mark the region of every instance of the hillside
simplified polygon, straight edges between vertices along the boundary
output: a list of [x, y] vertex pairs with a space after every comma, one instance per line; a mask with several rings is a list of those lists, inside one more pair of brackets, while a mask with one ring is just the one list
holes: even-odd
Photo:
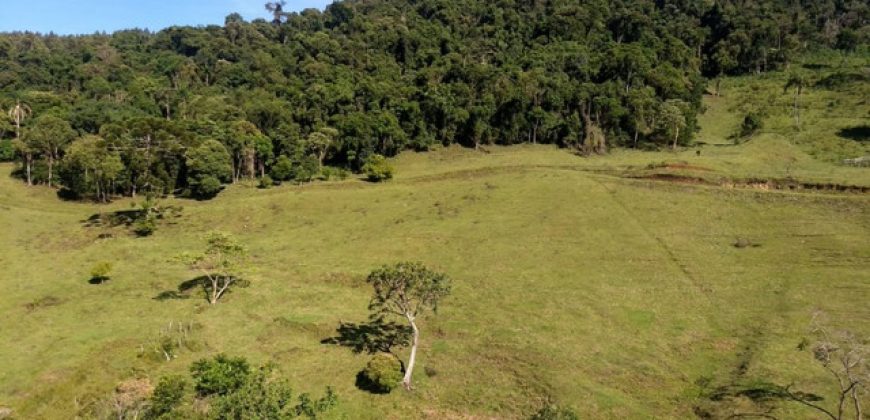
[[[766, 135], [736, 147], [704, 146], [678, 153], [618, 151], [606, 157], [582, 158], [553, 146], [490, 147], [486, 153], [452, 147], [429, 153], [404, 153], [395, 160], [398, 178], [383, 185], [352, 180], [258, 190], [240, 183], [210, 202], [168, 200], [184, 207], [182, 219], [145, 239], [130, 237], [124, 230], [86, 227], [82, 222], [95, 213], [130, 208], [128, 199], [105, 205], [59, 201], [47, 188], [27, 188], [9, 177], [0, 178], [4, 299], [0, 306], [9, 321], [2, 326], [6, 344], [0, 350], [0, 400], [23, 418], [63, 418], [74, 412], [84, 413], [125, 379], [185, 371], [193, 360], [219, 352], [245, 356], [256, 362], [274, 361], [297, 390], [319, 394], [328, 385], [334, 386], [341, 402], [329, 415], [350, 418], [524, 417], [549, 399], [589, 417], [634, 417], [685, 418], [718, 405], [704, 397], [717, 387], [745, 385], [758, 381], [789, 384], [832, 398], [830, 377], [796, 346], [807, 336], [812, 312], [823, 309], [840, 325], [867, 335], [868, 259], [866, 238], [870, 228], [868, 195], [825, 191], [779, 191], [765, 188], [638, 179], [638, 170], [746, 177], [778, 176], [787, 167], [807, 181], [870, 186], [867, 169], [839, 167], [817, 161], [789, 142]], [[456, 287], [437, 315], [422, 320], [423, 344], [415, 392], [376, 396], [355, 388], [353, 379], [369, 358], [321, 341], [333, 337], [340, 322], [364, 322], [370, 291], [363, 276], [382, 263], [417, 259], [450, 274]], [[237, 234], [252, 249], [258, 269], [249, 287], [235, 290], [215, 308], [195, 294], [186, 299], [155, 299], [191, 277], [182, 265], [168, 261], [177, 253], [196, 247], [203, 232], [214, 228]], [[194, 323], [192, 336], [200, 345], [168, 363], [137, 356], [171, 322]], [[110, 283], [88, 285], [88, 269], [103, 259], [116, 264]], [[813, 413], [783, 401], [776, 412], [788, 418], [812, 418]], [[737, 238], [747, 238], [760, 247], [734, 248]]]

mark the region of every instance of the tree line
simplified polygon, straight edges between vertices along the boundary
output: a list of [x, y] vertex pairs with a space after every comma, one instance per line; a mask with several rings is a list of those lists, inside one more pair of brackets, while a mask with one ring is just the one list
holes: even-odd
[[137, 29], [83, 36], [24, 33], [0, 34], [0, 104], [6, 116], [0, 123], [0, 149], [0, 158], [18, 160], [23, 181], [63, 187], [70, 195], [105, 200], [117, 195], [182, 193], [198, 197], [214, 196], [223, 184], [258, 178], [302, 182], [333, 173], [329, 166], [357, 171], [378, 155], [390, 156], [404, 149], [426, 150], [434, 145], [459, 144], [475, 148], [490, 144], [551, 143], [589, 154], [606, 152], [610, 147], [677, 147], [691, 142], [707, 81], [728, 75], [783, 69], [806, 49], [837, 48], [847, 53], [867, 45], [870, 9], [865, 2], [834, 0], [630, 0], [577, 2], [570, 0], [343, 0], [320, 9], [287, 14], [281, 1], [265, 5], [273, 19], [248, 22], [236, 13], [227, 17], [224, 26], [173, 27], [154, 33]]

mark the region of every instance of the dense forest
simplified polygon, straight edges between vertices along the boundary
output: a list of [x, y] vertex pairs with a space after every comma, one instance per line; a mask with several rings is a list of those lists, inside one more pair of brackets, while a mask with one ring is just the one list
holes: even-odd
[[475, 148], [488, 144], [553, 143], [589, 154], [606, 152], [609, 147], [677, 147], [691, 142], [704, 93], [713, 80], [728, 75], [786, 69], [803, 51], [833, 47], [847, 54], [867, 44], [870, 7], [862, 0], [591, 0], [344, 0], [321, 10], [286, 13], [277, 2], [265, 5], [274, 18], [247, 22], [238, 14], [229, 15], [223, 26], [173, 27], [154, 33], [138, 29], [82, 36], [23, 33], [0, 34], [0, 104], [5, 118], [0, 119], [0, 157], [18, 162], [23, 182], [63, 187], [70, 196], [109, 201], [113, 196], [149, 193], [210, 197], [220, 191], [221, 185], [247, 178], [305, 181], [359, 170], [374, 157], [456, 143]]

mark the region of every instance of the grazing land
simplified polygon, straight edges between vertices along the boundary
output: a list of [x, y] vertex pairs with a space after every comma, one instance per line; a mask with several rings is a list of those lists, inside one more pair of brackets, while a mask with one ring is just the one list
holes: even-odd
[[[349, 418], [514, 418], [528, 416], [548, 400], [592, 418], [688, 418], [725, 403], [710, 397], [716, 389], [735, 389], [761, 382], [788, 385], [833, 401], [837, 387], [808, 351], [798, 351], [815, 311], [824, 311], [835, 326], [870, 335], [870, 194], [870, 170], [838, 164], [842, 158], [866, 152], [866, 144], [828, 134], [867, 122], [866, 94], [862, 108], [859, 89], [832, 109], [853, 114], [829, 120], [825, 92], [809, 93], [804, 132], [792, 132], [787, 106], [772, 105], [768, 127], [737, 146], [727, 137], [737, 129], [744, 94], [754, 85], [781, 86], [776, 74], [767, 79], [726, 79], [721, 97], [707, 97], [699, 140], [706, 144], [673, 152], [614, 151], [606, 156], [585, 158], [553, 146], [488, 147], [481, 151], [451, 147], [424, 153], [405, 152], [393, 160], [397, 176], [391, 182], [374, 184], [357, 179], [261, 189], [240, 182], [209, 202], [167, 198], [164, 203], [183, 207], [181, 215], [147, 238], [136, 238], [123, 229], [84, 223], [94, 214], [129, 209], [135, 199], [121, 199], [107, 205], [59, 200], [53, 189], [26, 186], [9, 176], [12, 164], [0, 165], [0, 263], [3, 267], [0, 336], [0, 402], [22, 418], [68, 418], [111, 393], [121, 380], [186, 372], [193, 361], [217, 353], [247, 356], [254, 364], [274, 361], [296, 390], [316, 394], [333, 385], [341, 402], [328, 415]], [[354, 378], [370, 358], [322, 341], [334, 336], [340, 322], [365, 322], [371, 291], [364, 276], [384, 262], [416, 260], [451, 275], [454, 290], [434, 315], [419, 321], [423, 332], [414, 392], [374, 395], [356, 388]], [[172, 257], [202, 245], [201, 236], [212, 228], [232, 233], [249, 246], [256, 269], [248, 287], [234, 289], [214, 307], [197, 291], [178, 291], [180, 284], [196, 276]], [[194, 343], [168, 362], [149, 357], [149, 348], [172, 323], [190, 325], [187, 339]], [[775, 413], [782, 418], [812, 418], [816, 413], [796, 403], [780, 402]], [[89, 285], [90, 268], [102, 261], [113, 263], [110, 281]], [[729, 402], [739, 408], [754, 404], [745, 397]], [[782, 179], [814, 186], [781, 187]]]

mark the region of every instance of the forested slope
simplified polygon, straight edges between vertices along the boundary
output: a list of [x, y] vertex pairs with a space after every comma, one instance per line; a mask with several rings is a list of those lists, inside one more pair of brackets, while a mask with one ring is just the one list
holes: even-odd
[[0, 35], [0, 103], [10, 118], [0, 121], [0, 137], [17, 141], [0, 143], [1, 155], [21, 162], [20, 176], [29, 183], [63, 184], [72, 196], [104, 199], [120, 194], [184, 192], [206, 198], [220, 190], [220, 185], [246, 177], [305, 180], [322, 175], [324, 163], [356, 171], [373, 154], [391, 155], [407, 148], [424, 150], [432, 145], [456, 143], [476, 147], [482, 144], [553, 143], [599, 154], [614, 146], [657, 147], [691, 143], [708, 80], [725, 75], [788, 68], [795, 56], [817, 48], [838, 48], [846, 54], [865, 49], [870, 9], [864, 1], [709, 1], [429, 0], [348, 0], [334, 3], [326, 9], [287, 13], [273, 7], [275, 20], [246, 22], [238, 15], [227, 16], [225, 26], [175, 27], [155, 33], [137, 30], [71, 37], [22, 33]]

